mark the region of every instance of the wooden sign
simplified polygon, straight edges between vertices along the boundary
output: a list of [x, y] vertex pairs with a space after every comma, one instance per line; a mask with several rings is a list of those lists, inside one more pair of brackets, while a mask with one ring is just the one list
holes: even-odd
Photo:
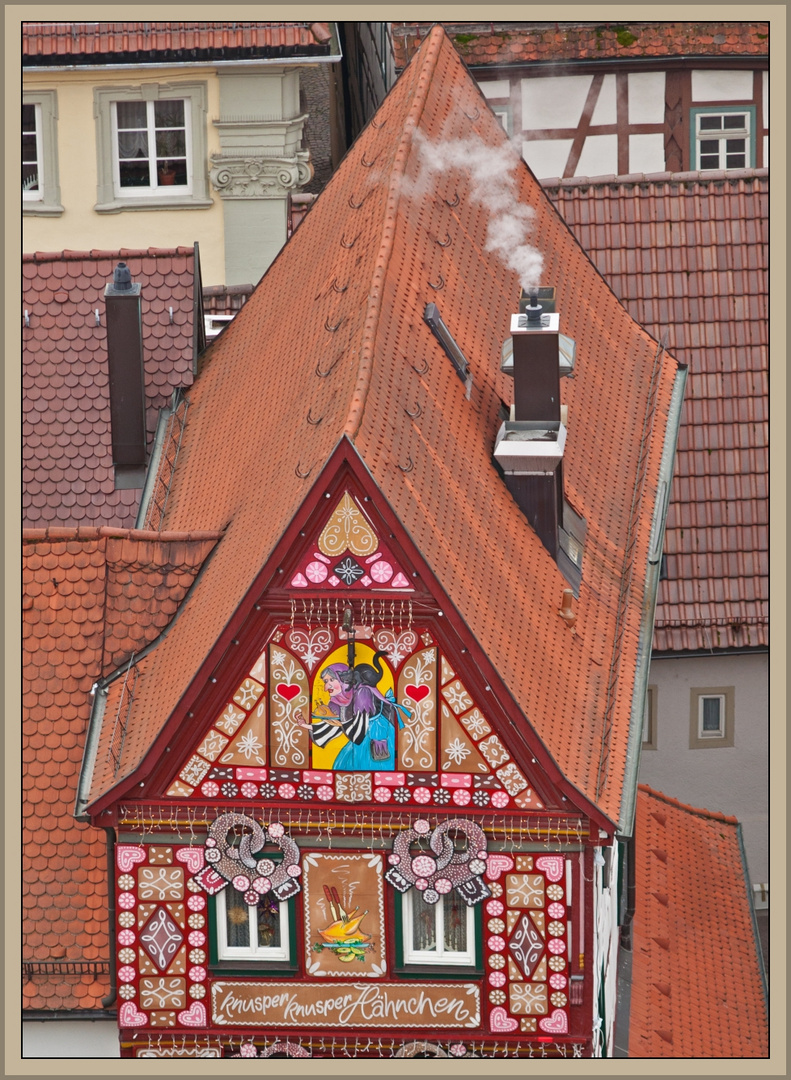
[[426, 982], [404, 983], [325, 983], [221, 981], [212, 985], [212, 1019], [215, 1024], [232, 1026], [303, 1027], [440, 1028], [477, 1029], [481, 1024], [479, 987], [471, 983], [436, 983]]
[[381, 977], [385, 971], [384, 942], [383, 859], [380, 853], [327, 854], [310, 852], [303, 856], [303, 882], [305, 913], [306, 964], [307, 974], [354, 978]]

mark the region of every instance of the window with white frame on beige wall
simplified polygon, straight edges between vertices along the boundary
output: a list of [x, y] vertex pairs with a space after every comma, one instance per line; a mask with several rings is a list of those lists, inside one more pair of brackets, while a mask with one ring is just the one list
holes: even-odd
[[734, 747], [734, 707], [735, 687], [695, 687], [690, 690], [690, 749], [725, 747]]
[[184, 208], [204, 208], [212, 205], [208, 185], [207, 146], [207, 84], [174, 82], [166, 84], [147, 83], [140, 86], [99, 87], [94, 90], [97, 142], [98, 185], [96, 210], [100, 212]]
[[57, 97], [55, 91], [24, 91], [22, 109], [22, 175], [23, 209], [24, 214], [49, 215], [60, 215], [64, 209], [60, 201], [57, 142]]

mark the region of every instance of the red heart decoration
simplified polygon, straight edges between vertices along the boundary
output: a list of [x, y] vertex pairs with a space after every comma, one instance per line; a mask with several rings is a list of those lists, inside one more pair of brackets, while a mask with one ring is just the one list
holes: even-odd
[[295, 684], [277, 684], [277, 693], [286, 700], [291, 701], [300, 694], [300, 687]]
[[423, 685], [418, 687], [410, 684], [405, 687], [405, 692], [410, 698], [416, 702], [419, 702], [425, 698], [430, 692], [430, 687]]

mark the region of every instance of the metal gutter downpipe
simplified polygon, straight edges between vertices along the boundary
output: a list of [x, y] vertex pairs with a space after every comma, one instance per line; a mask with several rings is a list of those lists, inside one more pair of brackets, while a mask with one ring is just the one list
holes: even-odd
[[103, 1008], [109, 1009], [117, 1003], [117, 975], [116, 952], [114, 945], [114, 939], [116, 916], [115, 886], [114, 881], [116, 836], [114, 827], [105, 827], [106, 839], [108, 890], [108, 904], [110, 989], [108, 995], [100, 1001]]
[[632, 699], [621, 811], [617, 832], [624, 837], [631, 836], [633, 831], [644, 714], [646, 703], [655, 612], [666, 519], [685, 389], [688, 371], [687, 365], [679, 364], [671, 394], [665, 440], [659, 470], [657, 498], [652, 525], [647, 570], [637, 654], [636, 675]]

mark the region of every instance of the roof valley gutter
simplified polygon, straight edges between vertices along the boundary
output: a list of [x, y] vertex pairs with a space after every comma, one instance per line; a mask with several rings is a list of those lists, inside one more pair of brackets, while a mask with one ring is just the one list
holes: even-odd
[[650, 666], [654, 621], [666, 519], [688, 369], [686, 365], [679, 365], [671, 393], [665, 439], [659, 470], [657, 494], [651, 533], [643, 608], [638, 640], [636, 672], [631, 707], [622, 799], [618, 830], [620, 836], [630, 836], [633, 832], [644, 714]]
[[74, 815], [77, 820], [87, 822], [90, 818], [86, 811], [88, 804], [88, 795], [92, 783], [100, 734], [102, 727], [108, 687], [132, 666], [149, 655], [166, 637], [184, 610], [201, 579], [217, 548], [216, 542], [183, 598], [173, 618], [157, 637], [138, 653], [133, 653], [129, 660], [109, 674], [100, 679], [94, 686], [94, 700], [88, 724], [88, 731], [77, 788]]
[[363, 332], [357, 381], [343, 432], [352, 442], [360, 430], [371, 381], [375, 342], [387, 268], [393, 249], [396, 213], [400, 197], [401, 180], [404, 175], [412, 145], [413, 133], [423, 115], [432, 76], [436, 67], [444, 35], [440, 27], [431, 31], [414, 96], [394, 159], [390, 180], [383, 234], [372, 281]]

